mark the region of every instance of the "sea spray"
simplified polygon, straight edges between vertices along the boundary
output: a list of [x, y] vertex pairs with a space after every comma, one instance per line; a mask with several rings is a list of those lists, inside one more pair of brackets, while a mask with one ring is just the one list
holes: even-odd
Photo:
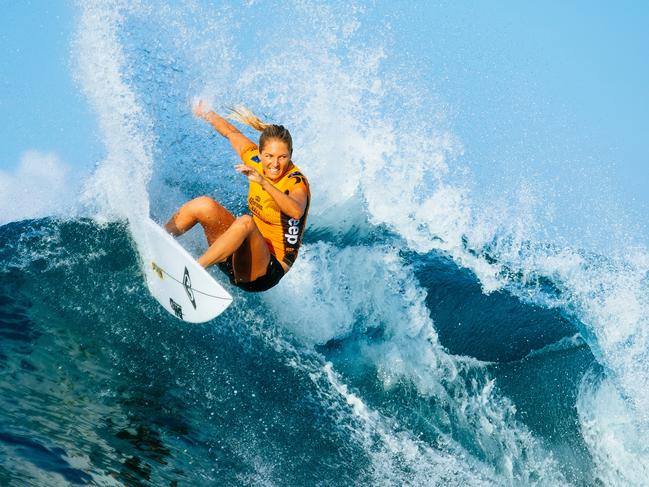
[[76, 77], [93, 110], [97, 114], [102, 140], [106, 148], [106, 158], [98, 164], [94, 174], [87, 183], [84, 193], [84, 202], [94, 210], [96, 216], [103, 219], [122, 218], [136, 218], [148, 215], [147, 185], [152, 169], [152, 122], [147, 116], [144, 109], [138, 102], [138, 97], [124, 81], [125, 71], [133, 68], [128, 66], [121, 47], [119, 29], [130, 9], [136, 8], [136, 4], [117, 0], [110, 2], [96, 1], [84, 2], [79, 5], [81, 12], [77, 34], [73, 47], [77, 66]]

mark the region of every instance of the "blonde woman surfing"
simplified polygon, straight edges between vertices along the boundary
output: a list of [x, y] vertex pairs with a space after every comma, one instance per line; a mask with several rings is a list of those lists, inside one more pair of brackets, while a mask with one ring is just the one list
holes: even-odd
[[277, 284], [294, 263], [301, 243], [310, 201], [309, 183], [300, 170], [292, 161], [292, 139], [288, 130], [280, 125], [266, 124], [249, 111], [243, 108], [233, 111], [231, 117], [261, 132], [258, 145], [249, 139], [230, 123], [200, 102], [193, 109], [194, 114], [210, 123], [218, 133], [227, 138], [244, 164], [234, 166], [236, 170], [246, 176], [249, 182], [248, 205], [251, 215], [234, 216], [218, 202], [207, 196], [198, 197], [184, 204], [165, 225], [165, 229], [174, 236], [181, 235], [199, 222], [203, 228], [210, 248], [197, 260], [204, 268], [215, 264], [229, 277], [232, 284], [246, 291], [257, 292], [268, 290]]

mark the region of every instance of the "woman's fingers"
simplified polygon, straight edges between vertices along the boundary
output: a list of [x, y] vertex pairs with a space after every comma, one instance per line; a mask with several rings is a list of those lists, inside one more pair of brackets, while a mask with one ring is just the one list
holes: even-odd
[[202, 118], [206, 115], [207, 111], [204, 103], [203, 100], [198, 100], [198, 102], [193, 105], [192, 110], [193, 114], [198, 117]]
[[243, 164], [235, 165], [235, 170], [243, 174], [248, 177], [248, 179], [254, 182], [261, 183], [263, 180], [262, 176], [255, 170]]

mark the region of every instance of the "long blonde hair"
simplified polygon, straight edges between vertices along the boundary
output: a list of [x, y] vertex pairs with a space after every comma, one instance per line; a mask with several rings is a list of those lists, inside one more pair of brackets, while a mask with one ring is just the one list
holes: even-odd
[[240, 122], [249, 126], [260, 132], [259, 147], [262, 151], [268, 139], [276, 139], [286, 143], [289, 150], [289, 154], [292, 154], [293, 147], [291, 133], [282, 125], [271, 124], [264, 122], [247, 108], [243, 105], [239, 105], [231, 109], [228, 118]]

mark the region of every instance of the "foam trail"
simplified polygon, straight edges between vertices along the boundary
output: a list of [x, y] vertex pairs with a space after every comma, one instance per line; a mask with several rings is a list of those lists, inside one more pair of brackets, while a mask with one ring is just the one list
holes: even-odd
[[[358, 443], [371, 460], [370, 468], [363, 468], [362, 482], [380, 486], [403, 485], [458, 485], [506, 485], [510, 482], [497, 473], [492, 465], [476, 459], [458, 443], [449, 437], [432, 445], [423, 440], [394, 418], [385, 415], [370, 406], [346, 384], [344, 379], [335, 369], [331, 362], [322, 363], [322, 359], [300, 345], [296, 349], [292, 335], [284, 336], [284, 330], [269, 327], [266, 322], [268, 314], [264, 312], [264, 318], [253, 318], [253, 313], [248, 313], [248, 321], [257, 322], [250, 331], [260, 336], [284, 356], [290, 366], [307, 373], [315, 388], [319, 401], [334, 413], [338, 427], [352, 443]], [[555, 477], [553, 485], [562, 485]]]
[[[649, 428], [649, 404], [647, 354], [649, 346], [649, 253], [644, 248], [629, 248], [617, 255], [603, 256], [566, 247], [532, 244], [523, 240], [503, 239], [490, 246], [490, 252], [497, 257], [501, 269], [500, 282], [524, 298], [546, 305], [561, 307], [578, 321], [581, 335], [632, 412], [639, 428]], [[542, 282], [550, 282], [553, 286], [549, 287]]]
[[84, 200], [95, 211], [98, 218], [103, 219], [140, 217], [148, 214], [148, 197], [146, 189], [150, 177], [152, 165], [152, 146], [151, 123], [138, 102], [137, 96], [124, 80], [128, 64], [119, 39], [119, 30], [129, 10], [137, 8], [137, 4], [116, 0], [80, 2], [81, 17], [73, 48], [76, 55], [77, 79], [91, 106], [98, 116], [102, 139], [106, 147], [106, 158], [100, 162], [94, 174], [87, 183], [83, 194]]
[[366, 451], [372, 452], [372, 485], [379, 485], [465, 485], [497, 485], [504, 482], [497, 476], [491, 467], [475, 460], [457, 444], [450, 442], [446, 446], [447, 452], [433, 449], [420, 440], [414, 438], [406, 431], [395, 432], [390, 426], [391, 421], [367, 406], [360, 397], [350, 391], [334, 371], [331, 364], [327, 363], [319, 374], [312, 374], [312, 380], [316, 381], [324, 376], [332, 389], [343, 398], [360, 424], [354, 431], [355, 436], [365, 447]]
[[566, 304], [587, 326], [589, 344], [605, 367], [612, 373], [612, 378], [619, 386], [644, 424], [649, 425], [649, 393], [646, 386], [649, 382], [649, 370], [646, 359], [649, 348], [649, 280], [649, 255], [642, 249], [637, 249], [617, 258], [605, 258], [583, 253], [565, 251], [555, 257], [540, 262], [546, 265], [537, 265], [539, 272], [552, 275], [555, 282], [559, 283], [568, 297]]

